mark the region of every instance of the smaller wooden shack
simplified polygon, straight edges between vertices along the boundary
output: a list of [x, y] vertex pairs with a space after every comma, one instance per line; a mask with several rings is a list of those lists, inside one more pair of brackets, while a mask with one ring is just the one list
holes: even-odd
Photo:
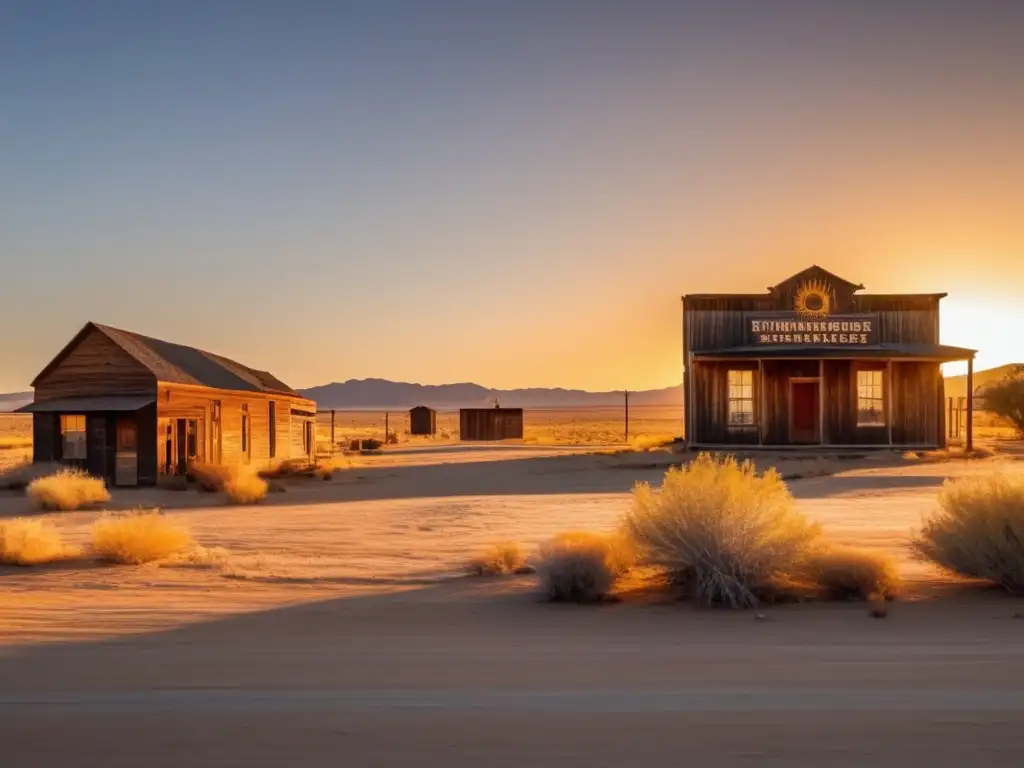
[[460, 439], [464, 441], [497, 441], [511, 439], [522, 439], [524, 435], [524, 423], [523, 408], [497, 408], [469, 408], [460, 410]]
[[436, 410], [423, 405], [413, 407], [409, 412], [410, 426], [410, 434], [416, 436], [432, 436], [436, 434]]

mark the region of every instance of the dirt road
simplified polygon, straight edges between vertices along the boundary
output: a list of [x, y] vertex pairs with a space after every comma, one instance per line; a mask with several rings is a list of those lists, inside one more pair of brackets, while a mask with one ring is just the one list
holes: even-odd
[[335, 599], [101, 642], [14, 647], [0, 655], [0, 737], [4, 766], [479, 766], [764, 765], [795, 766], [1018, 765], [1024, 741], [1024, 620], [1016, 619], [1017, 602], [997, 594], [950, 596], [898, 604], [888, 619], [874, 620], [857, 604], [777, 607], [757, 614], [694, 610], [680, 605], [551, 606], [536, 603], [524, 581], [466, 581], [396, 593]]

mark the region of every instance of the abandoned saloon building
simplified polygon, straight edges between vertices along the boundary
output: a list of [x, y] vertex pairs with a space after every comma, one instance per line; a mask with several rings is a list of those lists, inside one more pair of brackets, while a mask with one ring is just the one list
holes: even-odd
[[[932, 448], [945, 445], [944, 394], [940, 363], [965, 360], [968, 364], [968, 391], [972, 391], [973, 350], [942, 345], [939, 340], [939, 308], [944, 294], [878, 295], [860, 293], [864, 287], [841, 278], [815, 265], [758, 294], [699, 294], [683, 296], [684, 394], [686, 440], [693, 447], [807, 446]], [[970, 414], [968, 418], [968, 448], [970, 440]]]
[[34, 380], [35, 402], [19, 410], [33, 414], [34, 462], [55, 461], [78, 467], [118, 485], [156, 484], [159, 475], [184, 474], [190, 464], [198, 462], [266, 467], [279, 460], [311, 458], [315, 451], [316, 405], [267, 372], [257, 371], [218, 355], [89, 322]]

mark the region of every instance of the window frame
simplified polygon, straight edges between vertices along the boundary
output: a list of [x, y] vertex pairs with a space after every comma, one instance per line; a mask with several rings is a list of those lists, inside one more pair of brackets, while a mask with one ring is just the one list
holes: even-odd
[[[855, 423], [857, 428], [883, 428], [888, 426], [885, 369], [873, 368], [856, 368], [854, 382], [855, 408]], [[878, 414], [877, 420], [866, 421], [861, 415], [874, 411]], [[862, 375], [870, 377], [871, 381], [862, 384]], [[862, 407], [862, 403], [869, 404], [868, 408]], [[877, 408], [869, 407], [877, 404]]]
[[[59, 427], [61, 439], [61, 460], [78, 461], [86, 461], [88, 457], [87, 438], [87, 418], [85, 414], [59, 414]], [[81, 429], [76, 428], [72, 430], [66, 425], [72, 419], [76, 420], [76, 425], [80, 419]], [[76, 435], [75, 439], [71, 441], [68, 440], [69, 435]], [[69, 446], [81, 449], [69, 451]], [[70, 455], [73, 453], [82, 455]]]
[[[726, 386], [727, 424], [730, 429], [749, 429], [757, 427], [757, 419], [756, 394], [754, 369], [727, 369], [726, 378]], [[749, 420], [736, 420], [737, 415], [745, 416], [749, 413]], [[742, 405], [749, 403], [749, 408], [735, 408], [734, 404]], [[740, 380], [737, 384], [733, 380], [734, 375], [738, 375]], [[734, 396], [734, 387], [739, 387], [739, 394]], [[749, 377], [749, 381], [743, 380]]]

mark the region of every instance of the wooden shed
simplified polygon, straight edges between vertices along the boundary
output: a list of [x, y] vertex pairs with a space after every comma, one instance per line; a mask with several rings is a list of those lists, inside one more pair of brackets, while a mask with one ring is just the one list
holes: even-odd
[[35, 402], [19, 410], [33, 414], [34, 462], [56, 461], [79, 467], [119, 485], [154, 484], [160, 475], [182, 475], [193, 462], [266, 467], [280, 460], [314, 457], [316, 405], [267, 372], [252, 369], [222, 356], [89, 322], [34, 380]]
[[694, 447], [799, 446], [931, 448], [945, 444], [942, 362], [967, 360], [970, 381], [974, 350], [942, 345], [939, 339], [939, 304], [945, 294], [860, 294], [864, 288], [814, 265], [759, 294], [695, 294], [683, 296], [684, 392], [687, 442]]
[[420, 405], [414, 407], [409, 411], [410, 425], [410, 434], [421, 436], [432, 436], [436, 434], [436, 411], [426, 406]]
[[508, 439], [522, 439], [524, 432], [523, 408], [471, 408], [460, 410], [460, 439], [464, 441], [496, 441]]

